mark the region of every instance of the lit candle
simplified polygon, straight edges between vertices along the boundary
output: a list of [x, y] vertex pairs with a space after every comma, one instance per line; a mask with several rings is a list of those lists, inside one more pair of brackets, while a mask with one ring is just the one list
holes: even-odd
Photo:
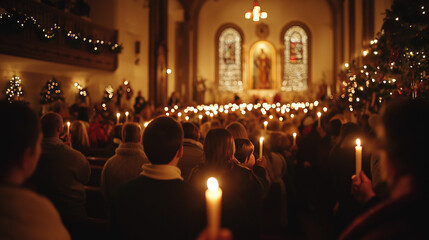
[[264, 121], [264, 130], [267, 131], [268, 121]]
[[129, 112], [127, 110], [125, 113], [126, 118], [126, 122], [128, 122], [128, 120]]
[[120, 113], [118, 113], [116, 114], [117, 120], [117, 124], [119, 124], [120, 118]]
[[296, 145], [296, 138], [297, 134], [295, 131], [293, 134], [293, 145]]
[[185, 119], [187, 122], [189, 120], [189, 116], [186, 116]]
[[201, 123], [203, 116], [201, 114], [198, 116], [199, 120], [199, 124], [201, 125]]
[[66, 124], [67, 124], [67, 137], [71, 136], [70, 135], [70, 124], [71, 124], [68, 120]]
[[214, 177], [210, 177], [207, 181], [208, 188], [205, 193], [206, 200], [207, 214], [208, 231], [209, 239], [216, 239], [217, 236], [220, 229], [221, 209], [222, 190], [220, 189], [217, 181]]
[[356, 144], [357, 146], [355, 147], [356, 153], [356, 176], [361, 171], [362, 165], [362, 148], [360, 139], [356, 139]]
[[260, 141], [259, 142], [260, 146], [259, 157], [262, 157], [263, 155], [263, 147], [264, 137], [260, 137]]
[[321, 112], [317, 112], [318, 120], [318, 127], [321, 127], [321, 114], [322, 116]]

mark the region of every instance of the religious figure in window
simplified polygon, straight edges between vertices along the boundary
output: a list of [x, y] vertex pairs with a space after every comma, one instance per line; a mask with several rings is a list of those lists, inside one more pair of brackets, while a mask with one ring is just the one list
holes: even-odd
[[224, 57], [223, 57], [225, 65], [226, 64], [234, 64], [235, 62], [235, 42], [229, 42], [231, 43], [226, 43], [226, 45], [224, 51]]
[[290, 63], [302, 63], [303, 57], [303, 46], [302, 39], [301, 35], [297, 32], [294, 32], [291, 37], [290, 40]]
[[255, 71], [254, 76], [254, 88], [261, 89], [269, 89], [271, 88], [270, 77], [271, 65], [271, 61], [269, 57], [265, 52], [263, 48], [261, 48], [259, 53], [255, 59], [254, 62], [255, 67], [254, 70]]

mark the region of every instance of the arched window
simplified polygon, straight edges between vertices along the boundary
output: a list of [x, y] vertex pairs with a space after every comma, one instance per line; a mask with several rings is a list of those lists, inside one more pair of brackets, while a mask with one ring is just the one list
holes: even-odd
[[241, 30], [236, 26], [232, 24], [226, 24], [219, 28], [216, 35], [216, 48], [217, 50], [216, 73], [218, 85], [219, 90], [224, 91], [229, 91], [238, 92], [243, 90], [242, 71], [242, 49], [243, 35]]
[[310, 77], [310, 33], [307, 27], [301, 23], [292, 23], [283, 28], [282, 35], [282, 42], [284, 45], [283, 73], [282, 74], [283, 77], [281, 87], [282, 91], [307, 91]]

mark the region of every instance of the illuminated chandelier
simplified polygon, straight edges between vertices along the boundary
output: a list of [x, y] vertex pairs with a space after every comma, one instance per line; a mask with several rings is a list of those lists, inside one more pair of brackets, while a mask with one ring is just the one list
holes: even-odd
[[261, 6], [260, 8], [259, 4], [257, 0], [254, 0], [253, 7], [253, 9], [245, 13], [245, 18], [247, 19], [251, 19], [251, 17], [254, 22], [259, 22], [260, 19], [266, 19], [267, 17], [267, 12], [261, 11]]

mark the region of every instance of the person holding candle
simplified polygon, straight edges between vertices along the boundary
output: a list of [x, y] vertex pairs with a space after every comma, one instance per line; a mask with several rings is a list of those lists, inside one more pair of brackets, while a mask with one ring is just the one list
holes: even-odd
[[222, 219], [221, 226], [231, 230], [235, 239], [259, 239], [259, 216], [261, 200], [264, 194], [264, 188], [253, 173], [248, 169], [243, 167], [238, 160], [234, 157], [235, 149], [234, 137], [227, 130], [218, 128], [210, 130], [207, 135], [204, 142], [204, 157], [205, 163], [199, 165], [192, 170], [188, 181], [199, 190], [203, 195], [207, 188], [206, 182], [209, 177], [216, 177], [223, 192], [222, 199]]
[[149, 123], [143, 134], [143, 147], [150, 164], [144, 164], [139, 177], [117, 187], [113, 192], [111, 200], [110, 217], [110, 229], [113, 239], [195, 239], [203, 228], [204, 194], [199, 194], [194, 188], [183, 181], [180, 170], [177, 165], [183, 153], [183, 130], [179, 123], [170, 117], [160, 116]]
[[[429, 103], [421, 100], [403, 99], [399, 98], [391, 101], [381, 112], [379, 124], [376, 128], [377, 136], [375, 144], [381, 153], [381, 167], [390, 191], [390, 197], [372, 207], [354, 220], [352, 224], [342, 233], [339, 239], [371, 239], [374, 235], [378, 239], [429, 239], [426, 220], [429, 213], [429, 175], [427, 174], [429, 154], [429, 140], [428, 136], [429, 130]], [[353, 176], [352, 194], [363, 204], [370, 205], [374, 198], [370, 180], [366, 175], [364, 170], [357, 176]]]

